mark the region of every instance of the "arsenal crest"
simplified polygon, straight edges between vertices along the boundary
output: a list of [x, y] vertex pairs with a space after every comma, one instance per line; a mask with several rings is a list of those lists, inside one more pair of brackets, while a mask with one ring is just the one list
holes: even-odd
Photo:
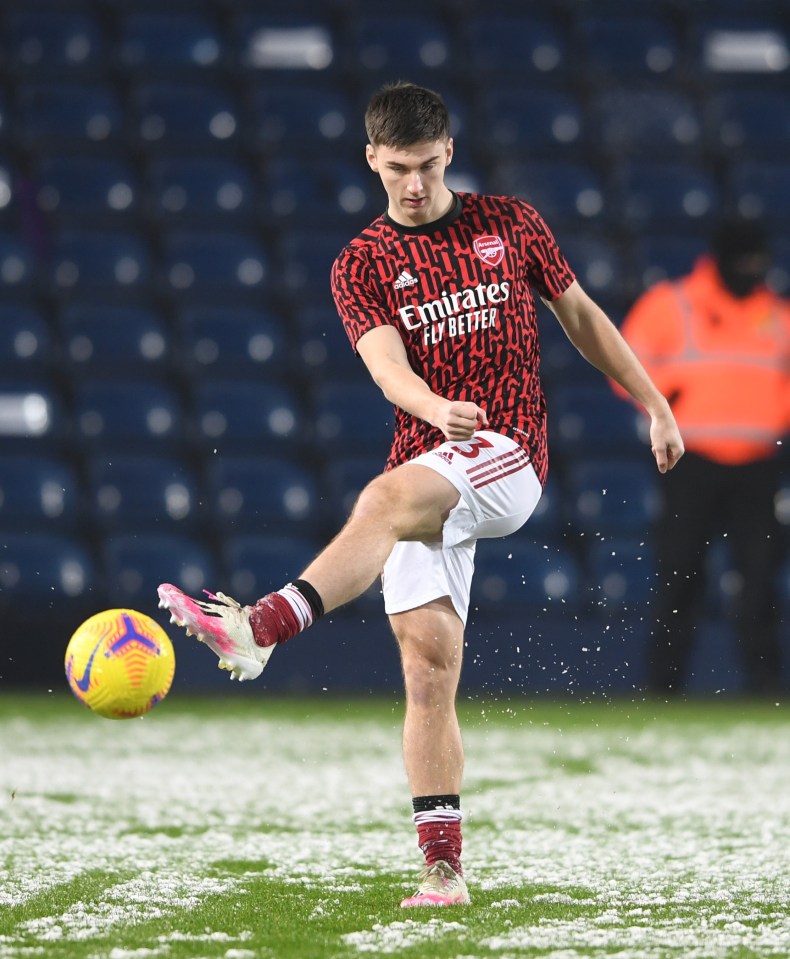
[[489, 266], [495, 266], [499, 264], [504, 255], [504, 243], [500, 237], [492, 235], [488, 235], [479, 237], [474, 240], [474, 249], [478, 256]]

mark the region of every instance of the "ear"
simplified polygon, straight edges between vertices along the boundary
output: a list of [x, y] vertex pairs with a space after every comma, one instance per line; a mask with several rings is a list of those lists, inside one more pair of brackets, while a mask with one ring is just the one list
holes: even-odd
[[446, 165], [450, 164], [452, 160], [454, 151], [454, 142], [452, 138], [449, 138], [447, 142], [446, 149]]
[[372, 171], [378, 173], [378, 166], [374, 147], [369, 143], [366, 147], [366, 159]]

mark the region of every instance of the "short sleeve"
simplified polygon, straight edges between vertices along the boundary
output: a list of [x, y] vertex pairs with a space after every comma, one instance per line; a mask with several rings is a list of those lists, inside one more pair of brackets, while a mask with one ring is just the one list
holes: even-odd
[[334, 262], [331, 274], [331, 288], [336, 307], [350, 341], [355, 350], [357, 342], [365, 333], [374, 328], [392, 323], [384, 306], [384, 302], [377, 278], [366, 257], [353, 243], [343, 249]]
[[525, 234], [527, 269], [530, 284], [546, 300], [553, 301], [563, 294], [574, 281], [575, 276], [570, 266], [560, 250], [555, 237], [540, 214], [528, 204], [521, 202]]

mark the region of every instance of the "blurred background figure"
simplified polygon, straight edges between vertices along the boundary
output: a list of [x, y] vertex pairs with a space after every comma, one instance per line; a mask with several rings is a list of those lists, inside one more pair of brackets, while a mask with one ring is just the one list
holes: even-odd
[[690, 274], [676, 281], [664, 281], [644, 292], [627, 315], [621, 331], [671, 404], [686, 444], [685, 469], [673, 473], [662, 486], [664, 502], [657, 528], [658, 574], [657, 617], [648, 656], [648, 687], [657, 694], [681, 691], [688, 677], [688, 666], [707, 585], [708, 554], [719, 538], [726, 538], [732, 564], [742, 578], [734, 617], [747, 692], [769, 692], [781, 687], [782, 659], [777, 632], [776, 582], [783, 549], [774, 507], [783, 460], [781, 445], [790, 425], [790, 304], [764, 285], [770, 264], [768, 236], [759, 221], [730, 217], [719, 222], [711, 238], [710, 253], [699, 258]]

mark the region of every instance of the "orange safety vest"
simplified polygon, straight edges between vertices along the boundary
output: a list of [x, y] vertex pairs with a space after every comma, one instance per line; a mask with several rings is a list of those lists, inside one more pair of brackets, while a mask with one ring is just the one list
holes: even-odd
[[790, 426], [790, 304], [763, 287], [744, 299], [735, 299], [722, 284], [712, 258], [701, 257], [691, 273], [679, 281], [664, 281], [642, 295], [629, 312], [620, 330], [661, 392], [669, 399], [687, 449], [723, 464], [741, 464], [773, 456]]

